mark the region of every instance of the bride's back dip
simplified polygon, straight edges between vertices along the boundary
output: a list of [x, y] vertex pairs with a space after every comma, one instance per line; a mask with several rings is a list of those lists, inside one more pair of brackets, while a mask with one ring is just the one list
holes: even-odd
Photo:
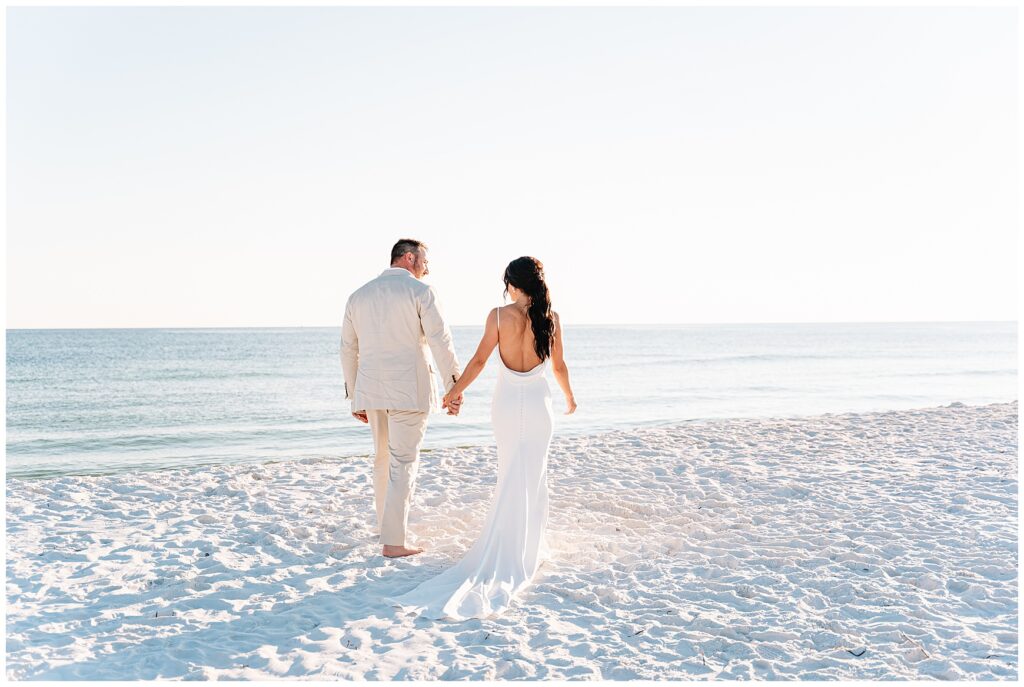
[[[547, 347], [536, 345], [534, 321], [528, 310], [541, 296], [517, 298], [515, 303], [491, 311], [479, 349], [464, 371], [467, 386], [479, 372], [493, 348], [497, 345], [500, 368], [492, 399], [492, 420], [498, 459], [496, 488], [479, 537], [457, 564], [394, 600], [394, 604], [432, 618], [457, 620], [488, 617], [505, 611], [522, 589], [530, 584], [540, 564], [548, 511], [547, 460], [553, 425], [551, 389], [545, 376], [549, 361], [555, 358], [560, 384], [568, 390], [568, 377], [561, 354], [561, 338], [557, 318], [547, 304], [548, 328], [539, 327]], [[540, 265], [535, 261], [544, 299], [548, 301]], [[525, 293], [513, 286], [509, 290], [517, 295]], [[569, 391], [570, 409], [576, 408]], [[510, 270], [517, 262], [533, 258], [521, 258], [510, 265]], [[453, 388], [453, 395], [462, 390]]]
[[504, 367], [514, 372], [528, 372], [543, 362], [535, 349], [535, 339], [528, 314], [515, 303], [494, 309], [498, 331], [498, 356]]

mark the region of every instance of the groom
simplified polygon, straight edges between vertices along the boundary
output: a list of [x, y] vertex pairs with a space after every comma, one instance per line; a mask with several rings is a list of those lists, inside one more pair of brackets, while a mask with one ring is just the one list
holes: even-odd
[[[449, 329], [439, 310], [434, 289], [420, 280], [428, 274], [427, 245], [412, 239], [400, 239], [391, 250], [391, 267], [353, 293], [347, 302], [342, 330], [341, 351], [346, 397], [352, 401], [352, 416], [370, 425], [375, 446], [374, 485], [377, 518], [384, 557], [400, 557], [420, 553], [424, 549], [406, 547], [408, 513], [417, 475], [419, 450], [426, 429], [428, 412], [439, 408], [433, 368], [428, 361], [428, 348], [441, 371], [446, 393], [461, 375]], [[444, 405], [450, 415], [458, 415], [463, 399], [461, 395]]]

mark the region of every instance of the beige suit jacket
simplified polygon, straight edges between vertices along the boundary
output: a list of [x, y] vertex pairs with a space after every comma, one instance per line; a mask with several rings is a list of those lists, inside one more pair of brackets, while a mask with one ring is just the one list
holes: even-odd
[[352, 411], [378, 409], [436, 411], [441, 408], [435, 380], [437, 373], [429, 361], [429, 352], [440, 370], [445, 390], [449, 390], [461, 374], [450, 331], [441, 314], [434, 289], [402, 268], [389, 268], [353, 293], [346, 304], [341, 340], [341, 359], [344, 376], [346, 399], [352, 400]]

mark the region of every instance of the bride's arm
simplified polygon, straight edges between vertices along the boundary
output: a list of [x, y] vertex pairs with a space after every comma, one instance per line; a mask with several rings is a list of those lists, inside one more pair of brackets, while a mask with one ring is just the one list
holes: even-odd
[[486, 321], [484, 333], [474, 356], [466, 365], [461, 375], [456, 383], [445, 396], [445, 401], [458, 397], [477, 377], [484, 368], [494, 348], [498, 342], [497, 316], [495, 308], [490, 312]]
[[568, 368], [564, 361], [563, 352], [562, 330], [557, 313], [552, 313], [554, 321], [554, 336], [551, 348], [552, 368], [555, 378], [562, 390], [567, 402], [567, 414], [572, 414], [577, 407], [570, 384]]

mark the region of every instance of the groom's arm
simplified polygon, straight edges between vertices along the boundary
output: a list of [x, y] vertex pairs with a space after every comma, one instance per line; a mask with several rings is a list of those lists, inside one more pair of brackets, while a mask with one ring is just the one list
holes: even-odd
[[421, 324], [427, 341], [443, 379], [445, 392], [449, 391], [461, 375], [461, 371], [454, 348], [450, 329], [444, 320], [439, 307], [436, 293], [432, 287], [428, 287], [420, 303], [420, 314]]
[[351, 315], [351, 299], [346, 305], [341, 337], [341, 359], [345, 389], [345, 399], [353, 402], [352, 411], [362, 410], [354, 407], [354, 392], [358, 367], [358, 339]]

